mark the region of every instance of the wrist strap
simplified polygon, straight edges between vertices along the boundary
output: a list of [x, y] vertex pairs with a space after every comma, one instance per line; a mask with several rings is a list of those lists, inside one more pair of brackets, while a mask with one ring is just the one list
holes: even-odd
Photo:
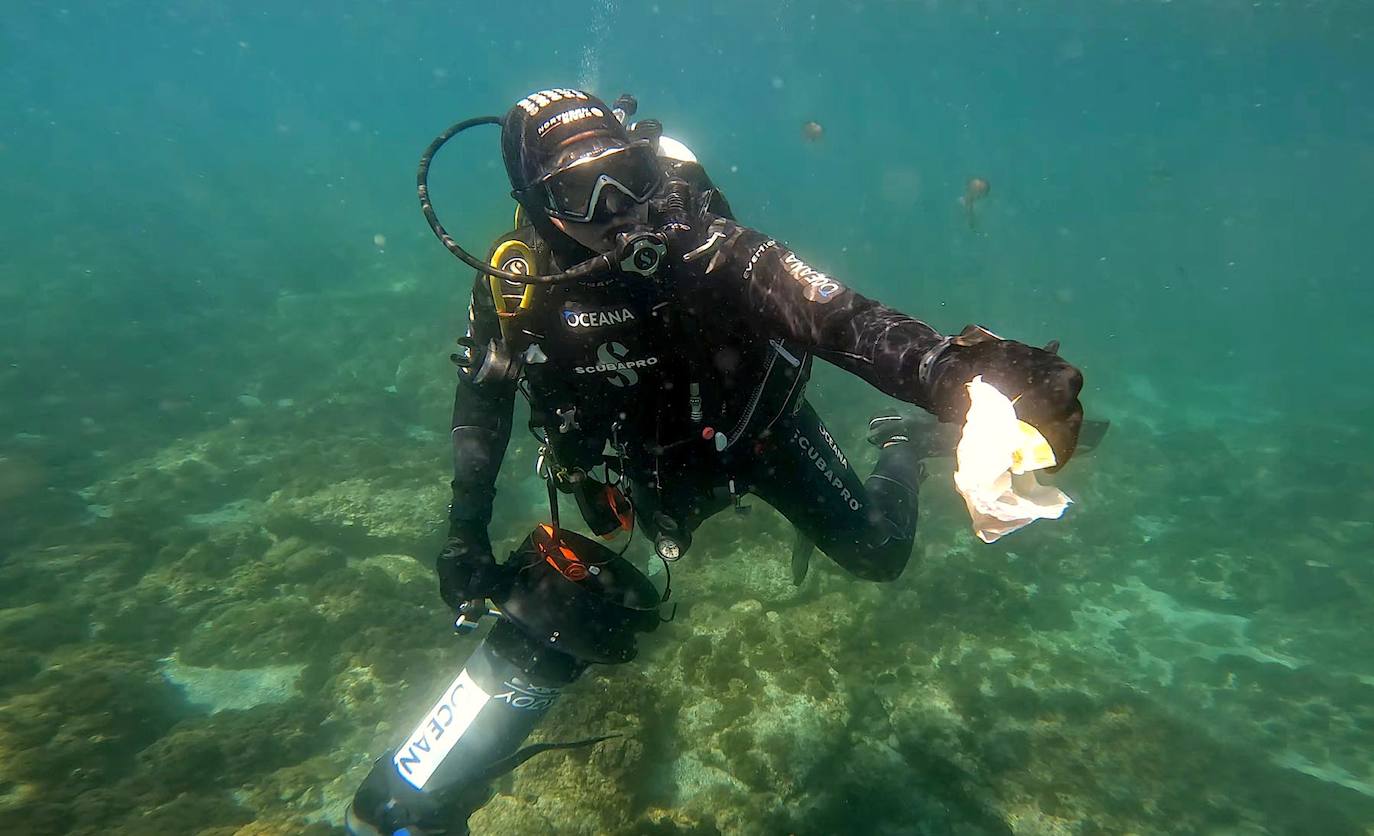
[[945, 337], [922, 357], [918, 365], [918, 381], [924, 387], [929, 387], [934, 367], [938, 361], [953, 343], [954, 337]]

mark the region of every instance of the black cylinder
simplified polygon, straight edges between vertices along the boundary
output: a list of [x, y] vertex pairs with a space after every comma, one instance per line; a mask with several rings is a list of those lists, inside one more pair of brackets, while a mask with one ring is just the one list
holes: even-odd
[[490, 779], [492, 768], [515, 752], [560, 695], [561, 687], [573, 681], [586, 666], [560, 653], [530, 643], [515, 627], [502, 619], [469, 658], [464, 667], [405, 740], [377, 762], [356, 793], [345, 822], [348, 832], [357, 836], [388, 835], [407, 827], [413, 832], [448, 832], [472, 810], [462, 799]]

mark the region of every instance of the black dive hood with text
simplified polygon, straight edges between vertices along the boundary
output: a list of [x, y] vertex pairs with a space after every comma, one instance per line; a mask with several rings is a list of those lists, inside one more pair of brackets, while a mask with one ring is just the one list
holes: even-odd
[[[456, 123], [437, 136], [422, 153], [417, 172], [417, 189], [422, 212], [436, 236], [454, 256], [481, 273], [521, 284], [555, 284], [580, 280], [615, 272], [654, 275], [667, 256], [666, 236], [646, 225], [618, 234], [610, 251], [595, 254], [563, 233], [551, 223], [541, 207], [524, 197], [525, 189], [552, 170], [561, 154], [571, 145], [601, 142], [622, 144], [630, 141], [621, 120], [634, 112], [634, 98], [623, 95], [612, 108], [581, 90], [557, 89], [538, 92], [519, 101], [504, 117], [479, 116]], [[478, 258], [461, 246], [439, 221], [429, 196], [428, 175], [433, 156], [451, 139], [462, 132], [483, 125], [501, 126], [502, 157], [512, 186], [512, 193], [543, 240], [551, 246], [559, 263], [576, 262], [563, 271], [536, 277], [502, 270]]]

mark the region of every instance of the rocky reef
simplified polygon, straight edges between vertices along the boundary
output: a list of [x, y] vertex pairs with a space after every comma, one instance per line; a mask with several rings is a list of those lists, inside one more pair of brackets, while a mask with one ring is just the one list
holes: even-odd
[[[709, 521], [673, 573], [677, 618], [645, 638], [635, 664], [593, 670], [567, 692], [537, 736], [547, 741], [619, 733], [590, 749], [543, 753], [493, 785], [491, 800], [471, 818], [474, 834], [898, 834], [1287, 833], [1370, 834], [1374, 822], [1374, 637], [1363, 624], [1374, 603], [1374, 525], [1348, 509], [1370, 508], [1374, 490], [1346, 453], [1356, 431], [1341, 425], [1315, 427], [1308, 445], [1274, 444], [1284, 417], [1164, 412], [1146, 380], [1091, 393], [1098, 414], [1116, 422], [1101, 450], [1074, 463], [1060, 482], [1078, 502], [1063, 521], [1040, 523], [991, 547], [975, 541], [950, 484], [949, 463], [935, 462], [922, 496], [921, 536], [911, 567], [897, 582], [879, 586], [852, 579], [820, 557], [800, 588], [789, 579], [790, 528], [764, 505]], [[153, 406], [165, 425], [108, 417], [99, 426], [47, 429], [37, 418], [4, 440], [0, 497], [14, 526], [0, 570], [0, 830], [22, 834], [337, 834], [344, 803], [377, 754], [406, 732], [476, 643], [453, 637], [426, 564], [440, 537], [447, 492], [446, 410], [451, 394], [443, 347], [455, 326], [432, 312], [443, 307], [405, 282], [373, 293], [281, 299], [245, 346], [238, 380], [201, 393], [212, 404]], [[542, 515], [542, 488], [529, 477], [533, 443], [516, 433], [503, 475], [494, 541], [511, 544]], [[881, 400], [829, 397], [823, 372], [812, 397], [861, 471], [873, 461], [859, 436], [864, 418]], [[336, 325], [323, 332], [301, 312], [325, 308]], [[77, 442], [104, 452], [78, 461], [62, 449]]]

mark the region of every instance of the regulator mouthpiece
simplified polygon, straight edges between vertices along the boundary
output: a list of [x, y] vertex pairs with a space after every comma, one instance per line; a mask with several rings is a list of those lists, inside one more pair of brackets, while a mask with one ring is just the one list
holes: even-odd
[[635, 273], [647, 277], [655, 274], [663, 263], [667, 255], [666, 239], [662, 234], [650, 231], [620, 233], [617, 237], [616, 252], [620, 269], [625, 272]]

